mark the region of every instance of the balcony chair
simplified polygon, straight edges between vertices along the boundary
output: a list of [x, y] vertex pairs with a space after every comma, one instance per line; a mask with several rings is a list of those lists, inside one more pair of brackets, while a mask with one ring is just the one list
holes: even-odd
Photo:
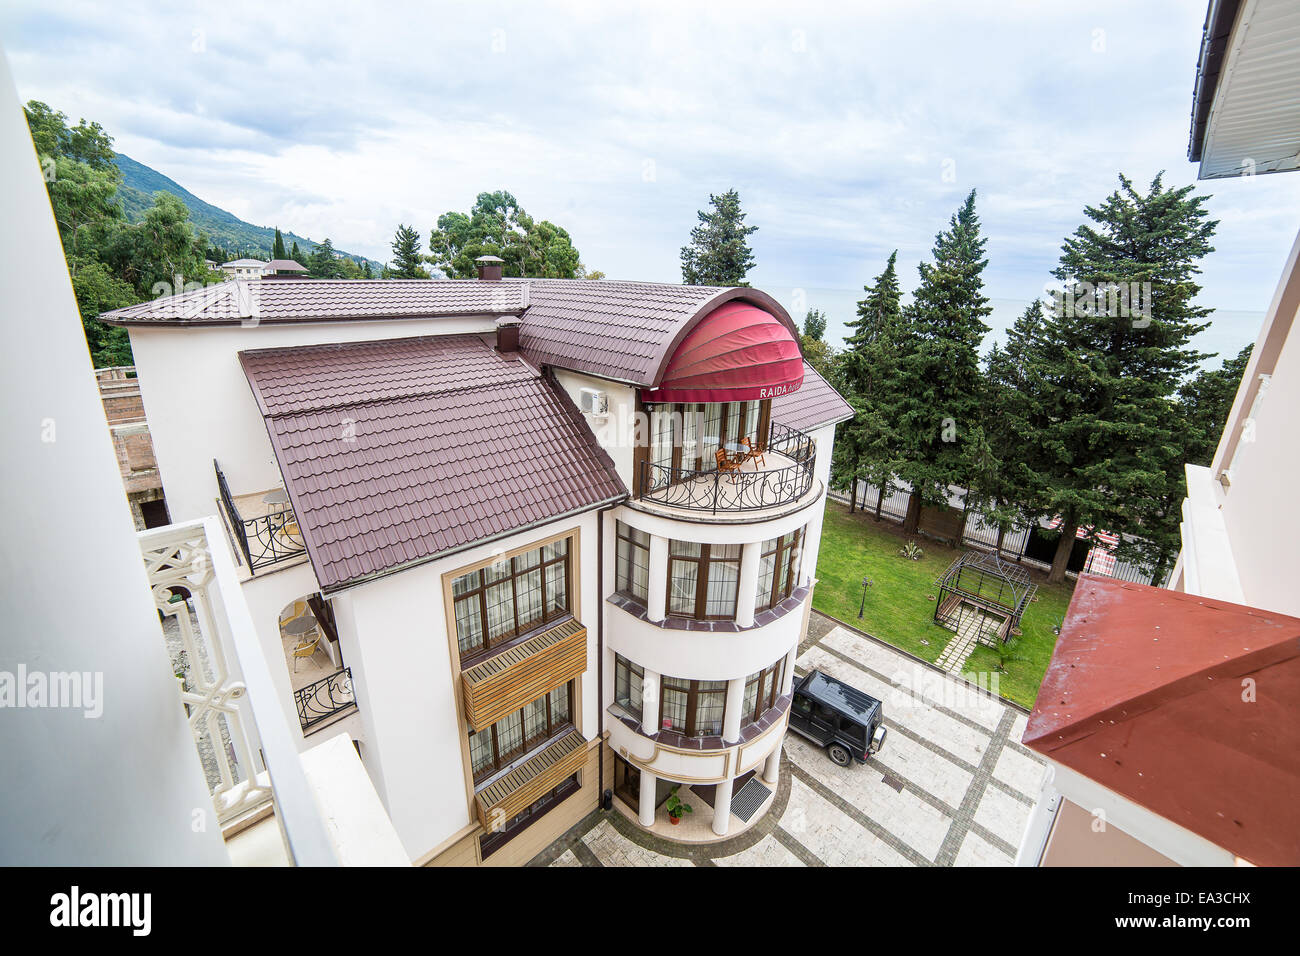
[[294, 659], [294, 671], [296, 674], [299, 659], [304, 658], [310, 658], [316, 651], [320, 643], [321, 638], [318, 634], [313, 640], [300, 642], [292, 651]]
[[757, 465], [765, 467], [765, 460], [762, 448], [755, 448], [751, 440], [747, 435], [739, 439], [739, 443], [745, 446], [747, 450], [744, 456], [747, 460], [753, 460]]
[[731, 473], [733, 477], [741, 471], [741, 462], [731, 459], [725, 450], [720, 449], [715, 452], [716, 469], [721, 473]]

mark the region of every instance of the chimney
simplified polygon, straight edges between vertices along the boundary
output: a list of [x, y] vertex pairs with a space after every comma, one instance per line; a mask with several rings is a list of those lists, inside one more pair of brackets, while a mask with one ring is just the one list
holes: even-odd
[[496, 281], [501, 279], [504, 260], [496, 256], [490, 255], [479, 256], [475, 261], [477, 269], [478, 279], [484, 281]]
[[499, 318], [496, 323], [497, 342], [496, 347], [498, 352], [505, 354], [518, 352], [521, 322], [519, 318], [514, 316], [504, 316]]

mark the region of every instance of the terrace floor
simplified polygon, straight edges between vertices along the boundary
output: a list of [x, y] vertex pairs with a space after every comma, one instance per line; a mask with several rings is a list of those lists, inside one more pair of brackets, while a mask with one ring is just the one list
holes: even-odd
[[[815, 501], [821, 492], [821, 485], [814, 479], [805, 494], [796, 494], [799, 471], [794, 460], [782, 454], [770, 451], [765, 453], [762, 465], [752, 458], [742, 462], [739, 476], [728, 473], [718, 475], [712, 471], [700, 473], [699, 477], [676, 482], [667, 489], [653, 492], [654, 498], [635, 498], [636, 506], [668, 516], [677, 516], [688, 510], [694, 516], [715, 514], [711, 506], [716, 499], [716, 517], [752, 521], [783, 514]], [[756, 478], [760, 473], [766, 478]]]
[[591, 814], [532, 862], [538, 865], [573, 866], [1005, 866], [1012, 865], [1045, 770], [1040, 760], [1019, 743], [1028, 717], [1022, 710], [815, 613], [799, 656], [796, 674], [817, 668], [882, 699], [889, 735], [882, 750], [865, 765], [838, 768], [821, 749], [791, 732], [785, 738], [780, 782], [770, 809], [748, 832], [708, 844], [678, 844], [644, 831], [618, 811]]

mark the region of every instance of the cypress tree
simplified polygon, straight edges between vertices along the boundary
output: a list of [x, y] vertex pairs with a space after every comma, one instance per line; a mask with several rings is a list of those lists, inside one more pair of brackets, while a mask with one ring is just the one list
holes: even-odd
[[903, 531], [914, 534], [918, 529], [921, 508], [925, 503], [947, 508], [949, 484], [965, 484], [977, 454], [972, 445], [972, 430], [981, 424], [982, 380], [978, 349], [988, 328], [983, 319], [992, 312], [983, 291], [982, 273], [987, 264], [972, 190], [959, 210], [951, 217], [948, 229], [937, 236], [933, 251], [934, 262], [919, 265], [920, 284], [905, 314], [906, 333], [901, 339], [894, 420], [900, 441], [900, 466], [897, 473], [912, 486]]
[[275, 232], [271, 258], [277, 260], [287, 259], [288, 257], [281, 232], [277, 225]]

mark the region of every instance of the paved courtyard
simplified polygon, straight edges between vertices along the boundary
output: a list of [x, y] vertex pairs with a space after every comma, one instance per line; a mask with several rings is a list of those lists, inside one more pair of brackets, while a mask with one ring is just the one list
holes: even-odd
[[575, 866], [906, 866], [1011, 866], [1043, 773], [1043, 764], [1019, 743], [1027, 719], [1023, 712], [814, 612], [798, 661], [799, 676], [816, 667], [883, 700], [889, 734], [882, 751], [867, 764], [840, 768], [810, 742], [792, 732], [786, 736], [778, 794], [769, 813], [746, 833], [713, 844], [681, 846], [647, 834], [616, 810], [592, 814], [532, 862], [538, 865]]

